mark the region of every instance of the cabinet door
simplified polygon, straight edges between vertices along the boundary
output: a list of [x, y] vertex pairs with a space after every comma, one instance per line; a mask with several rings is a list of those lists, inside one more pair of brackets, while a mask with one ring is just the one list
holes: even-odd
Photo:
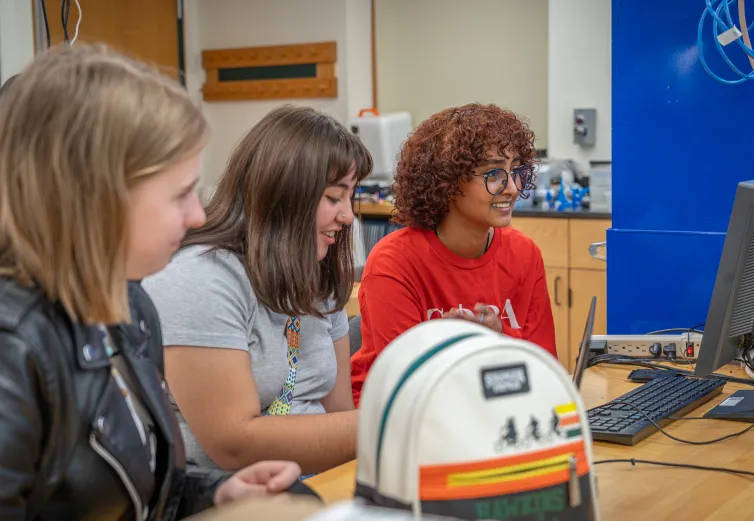
[[570, 348], [574, 357], [577, 355], [580, 341], [583, 336], [592, 296], [597, 296], [597, 302], [593, 334], [606, 334], [606, 272], [601, 270], [571, 269], [569, 273], [569, 281], [571, 293], [570, 324]]
[[[138, 58], [160, 68], [161, 72], [178, 79], [179, 75], [179, 47], [183, 43], [179, 41], [178, 24], [178, 0], [133, 0], [123, 1], [101, 0], [80, 0], [82, 15], [78, 42], [95, 43], [105, 43], [117, 50]], [[46, 5], [52, 45], [64, 41], [64, 33], [61, 20], [61, 0], [47, 0]], [[78, 8], [72, 1], [67, 26], [69, 37], [73, 39], [79, 16]], [[35, 15], [38, 8], [38, 2], [34, 2]]]
[[605, 270], [606, 268], [605, 262], [592, 258], [589, 253], [589, 246], [593, 243], [606, 241], [606, 231], [611, 225], [611, 220], [595, 219], [569, 219], [569, 267], [590, 269]]
[[565, 368], [570, 371], [573, 364], [571, 357], [569, 342], [569, 320], [568, 297], [569, 280], [568, 279], [568, 270], [564, 268], [545, 268], [548, 291], [550, 298], [555, 327], [557, 353], [558, 358]]
[[568, 219], [564, 218], [530, 217], [521, 217], [514, 214], [511, 226], [532, 239], [541, 250], [545, 266], [567, 268], [569, 264], [568, 251]]

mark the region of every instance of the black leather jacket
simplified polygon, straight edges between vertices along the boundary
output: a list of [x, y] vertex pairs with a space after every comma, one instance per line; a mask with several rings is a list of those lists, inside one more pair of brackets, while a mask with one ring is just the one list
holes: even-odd
[[133, 435], [133, 421], [110, 374], [110, 361], [105, 352], [83, 342], [82, 326], [71, 322], [62, 307], [51, 302], [38, 291], [24, 288], [6, 278], [0, 277], [0, 519], [5, 520], [171, 520], [187, 516], [210, 506], [216, 487], [229, 475], [223, 471], [203, 470], [186, 464], [180, 431], [164, 391], [162, 342], [157, 314], [149, 298], [138, 283], [128, 284], [133, 324], [111, 329], [153, 417], [158, 435], [157, 452], [162, 455], [154, 474], [155, 484], [151, 500], [142, 494], [144, 475], [152, 470], [144, 463], [141, 440]]

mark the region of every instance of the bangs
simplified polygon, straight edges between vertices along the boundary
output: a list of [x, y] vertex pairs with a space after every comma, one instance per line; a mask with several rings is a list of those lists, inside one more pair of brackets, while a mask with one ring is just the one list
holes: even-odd
[[513, 112], [494, 106], [483, 106], [473, 105], [464, 109], [452, 111], [449, 120], [445, 122], [447, 132], [443, 141], [443, 160], [451, 164], [466, 163], [469, 167], [465, 175], [459, 177], [465, 180], [471, 177], [473, 168], [487, 161], [489, 152], [493, 151], [504, 157], [508, 152], [525, 164], [533, 164], [536, 153], [533, 134], [524, 119]]
[[482, 128], [480, 134], [485, 136], [484, 141], [487, 145], [486, 150], [479, 150], [476, 158], [480, 164], [487, 160], [489, 151], [494, 151], [502, 157], [509, 155], [513, 158], [519, 158], [522, 163], [528, 164], [533, 162], [535, 155], [535, 148], [533, 142], [525, 138], [514, 135], [506, 135], [505, 130], [497, 125], [491, 125], [487, 128]]
[[347, 176], [351, 170], [354, 170], [356, 184], [358, 184], [372, 172], [373, 162], [371, 155], [358, 137], [347, 133], [341, 137], [341, 140], [337, 147], [333, 147], [330, 153], [328, 183], [330, 185], [336, 184]]

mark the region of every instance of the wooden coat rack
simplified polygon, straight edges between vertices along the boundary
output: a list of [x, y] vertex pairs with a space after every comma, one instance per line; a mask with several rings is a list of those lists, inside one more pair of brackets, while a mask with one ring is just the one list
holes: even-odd
[[336, 41], [304, 44], [242, 48], [237, 49], [205, 50], [202, 54], [203, 67], [206, 71], [206, 80], [203, 90], [204, 101], [229, 101], [298, 98], [330, 98], [337, 97], [338, 92], [335, 68], [337, 53]]

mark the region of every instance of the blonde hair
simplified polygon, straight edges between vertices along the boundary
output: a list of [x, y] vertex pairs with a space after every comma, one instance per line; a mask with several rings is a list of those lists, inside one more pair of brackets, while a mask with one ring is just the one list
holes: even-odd
[[142, 63], [116, 53], [103, 46], [82, 45], [53, 49], [39, 56], [16, 79], [0, 99], [0, 275], [9, 276], [24, 285], [37, 284], [53, 301], [59, 301], [73, 320], [88, 323], [118, 323], [130, 320], [127, 292], [126, 259], [129, 188], [146, 177], [159, 173], [199, 152], [208, 139], [208, 125], [200, 110], [181, 86]]

